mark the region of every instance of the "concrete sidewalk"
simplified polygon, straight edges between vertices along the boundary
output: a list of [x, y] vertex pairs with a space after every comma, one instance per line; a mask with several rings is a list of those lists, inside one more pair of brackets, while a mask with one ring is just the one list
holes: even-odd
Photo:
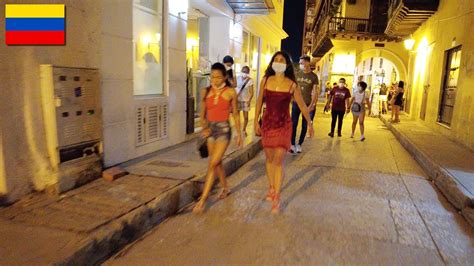
[[[53, 196], [42, 193], [35, 194], [18, 202], [11, 206], [0, 209], [0, 265], [77, 264], [91, 264], [100, 263], [129, 242], [136, 239], [174, 213], [194, 201], [200, 192], [207, 168], [207, 159], [201, 159], [197, 153], [195, 141], [184, 143], [126, 163], [121, 166], [131, 174], [109, 183], [101, 178], [77, 189], [58, 196]], [[253, 137], [253, 130], [248, 130], [249, 134], [242, 149], [237, 149], [233, 143], [225, 155], [224, 164], [227, 175], [231, 174], [257, 154], [261, 149], [260, 139]]]
[[463, 215], [474, 228], [474, 152], [466, 147], [459, 144], [453, 141], [418, 122], [409, 120], [408, 116], [405, 115], [401, 117], [401, 123], [389, 123], [389, 115], [380, 118], [394, 134], [400, 142], [414, 157], [429, 175], [432, 180], [447, 198]]

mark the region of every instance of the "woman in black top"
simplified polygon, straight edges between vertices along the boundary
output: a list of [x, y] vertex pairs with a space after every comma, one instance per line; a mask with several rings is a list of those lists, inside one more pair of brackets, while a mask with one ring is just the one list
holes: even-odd
[[[392, 121], [392, 122], [396, 123], [400, 122], [399, 115], [401, 107], [403, 104], [404, 86], [404, 82], [402, 81], [400, 81], [398, 85], [397, 89], [393, 97]], [[395, 120], [394, 118], [395, 116]]]

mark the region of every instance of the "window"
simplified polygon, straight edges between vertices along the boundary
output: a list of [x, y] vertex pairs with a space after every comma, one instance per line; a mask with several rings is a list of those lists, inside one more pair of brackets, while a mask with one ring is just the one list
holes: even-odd
[[163, 62], [162, 55], [162, 21], [163, 23], [162, 8], [163, 4], [162, 0], [134, 0], [133, 11], [133, 27], [134, 49], [134, 95], [158, 95], [163, 94], [163, 89], [162, 66]]
[[461, 46], [460, 46], [447, 51], [445, 57], [445, 61], [444, 78], [443, 87], [441, 93], [441, 100], [440, 104], [438, 121], [443, 124], [450, 126], [454, 109], [455, 101], [457, 90], [457, 85], [459, 76], [459, 72], [461, 56]]

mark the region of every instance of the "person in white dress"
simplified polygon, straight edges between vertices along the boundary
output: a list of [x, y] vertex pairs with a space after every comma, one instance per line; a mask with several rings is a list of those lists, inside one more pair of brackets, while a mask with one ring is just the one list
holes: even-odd
[[365, 140], [364, 131], [364, 124], [366, 109], [366, 103], [370, 111], [371, 109], [370, 96], [367, 90], [367, 84], [364, 81], [358, 82], [357, 89], [353, 94], [350, 104], [353, 116], [352, 131], [351, 138], [354, 138], [356, 127], [358, 122], [360, 126], [361, 137], [360, 140], [363, 141]]
[[377, 85], [372, 91], [371, 108], [369, 109], [370, 111], [370, 115], [373, 117], [378, 117], [379, 115], [379, 105], [380, 89], [380, 85]]

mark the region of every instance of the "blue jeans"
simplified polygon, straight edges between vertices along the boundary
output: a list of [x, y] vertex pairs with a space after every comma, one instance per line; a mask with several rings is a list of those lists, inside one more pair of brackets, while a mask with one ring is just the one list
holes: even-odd
[[[295, 145], [296, 133], [300, 116], [301, 112], [296, 102], [293, 102], [292, 107], [292, 123], [293, 127], [291, 143], [293, 145]], [[303, 115], [301, 133], [299, 140], [299, 145], [302, 145], [306, 136], [307, 130], [307, 122]], [[314, 110], [310, 112], [310, 116], [312, 122], [313, 121], [315, 114], [315, 110]]]

